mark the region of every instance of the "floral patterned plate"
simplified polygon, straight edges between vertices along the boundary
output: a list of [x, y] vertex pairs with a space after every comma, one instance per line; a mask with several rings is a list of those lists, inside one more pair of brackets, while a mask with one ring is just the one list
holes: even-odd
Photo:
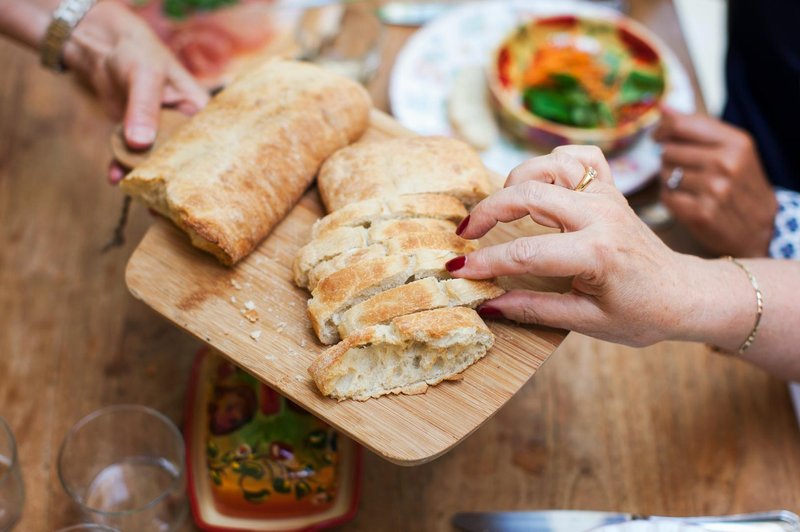
[[[461, 69], [476, 66], [485, 67], [494, 49], [512, 29], [529, 17], [571, 13], [579, 16], [616, 18], [622, 16], [612, 9], [574, 0], [497, 0], [463, 4], [448, 11], [414, 34], [400, 53], [391, 76], [389, 94], [392, 113], [400, 123], [422, 135], [454, 135], [447, 116], [447, 103], [452, 84]], [[660, 170], [660, 148], [648, 134], [626, 151], [615, 156], [610, 161], [617, 186], [624, 194], [631, 194], [646, 185]], [[503, 175], [528, 158], [543, 154], [528, 146], [518, 143], [508, 135], [502, 133], [497, 141], [481, 154], [489, 169]], [[669, 49], [664, 58], [670, 80], [666, 104], [679, 111], [689, 113], [695, 110], [695, 95], [687, 72]]]
[[198, 353], [193, 370], [186, 415], [185, 436], [190, 499], [195, 523], [205, 531], [285, 531], [316, 530], [344, 523], [356, 515], [360, 491], [360, 448], [327, 425], [211, 350], [203, 349]]

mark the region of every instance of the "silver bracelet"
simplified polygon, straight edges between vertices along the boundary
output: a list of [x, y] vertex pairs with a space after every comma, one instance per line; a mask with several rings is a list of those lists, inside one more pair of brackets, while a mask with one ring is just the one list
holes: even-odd
[[47, 29], [40, 45], [41, 63], [44, 67], [60, 72], [65, 70], [63, 59], [63, 47], [77, 25], [95, 4], [97, 0], [63, 0], [53, 13], [52, 19]]

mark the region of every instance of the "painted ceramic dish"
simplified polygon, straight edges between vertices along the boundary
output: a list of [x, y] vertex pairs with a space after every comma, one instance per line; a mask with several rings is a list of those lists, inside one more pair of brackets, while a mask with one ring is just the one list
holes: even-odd
[[203, 349], [196, 359], [187, 413], [186, 440], [192, 510], [196, 524], [204, 530], [315, 530], [342, 523], [355, 516], [359, 495], [360, 451], [354, 443], [341, 436], [329, 426], [212, 351]]
[[667, 73], [658, 46], [646, 29], [627, 18], [588, 18], [571, 15], [559, 15], [532, 18], [512, 31], [496, 49], [487, 73], [490, 93], [503, 126], [520, 139], [547, 147], [563, 144], [594, 144], [610, 154], [634, 143], [647, 128], [655, 124], [659, 117], [658, 105], [666, 93]]

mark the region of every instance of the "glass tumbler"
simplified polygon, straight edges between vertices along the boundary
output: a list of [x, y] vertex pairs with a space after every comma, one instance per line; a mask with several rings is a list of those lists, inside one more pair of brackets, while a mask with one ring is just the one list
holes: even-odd
[[21, 475], [15, 440], [10, 428], [4, 419], [0, 416], [0, 531], [6, 531], [11, 530], [20, 517], [24, 503], [24, 488]]
[[64, 488], [89, 521], [106, 525], [125, 531], [153, 531], [164, 532], [176, 530], [187, 515], [185, 464], [183, 439], [177, 427], [165, 416], [150, 408], [137, 405], [120, 405], [103, 408], [81, 419], [68, 433], [59, 451], [57, 467], [60, 480]]

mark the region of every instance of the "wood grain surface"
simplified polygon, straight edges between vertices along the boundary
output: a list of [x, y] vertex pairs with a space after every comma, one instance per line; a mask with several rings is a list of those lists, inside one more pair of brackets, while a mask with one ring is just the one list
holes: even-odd
[[[710, 354], [701, 346], [668, 342], [644, 349], [624, 348], [572, 333], [530, 382], [489, 421], [455, 449], [435, 461], [413, 468], [400, 467], [366, 452], [362, 509], [347, 531], [448, 531], [450, 515], [459, 510], [571, 508], [677, 515], [733, 513], [777, 508], [800, 509], [800, 436], [785, 384], [739, 361]], [[121, 196], [103, 179], [110, 154], [106, 141], [114, 126], [97, 105], [64, 77], [43, 72], [32, 53], [3, 41], [0, 45], [0, 410], [17, 436], [27, 498], [19, 531], [48, 531], [81, 521], [56, 477], [55, 459], [66, 430], [83, 415], [113, 403], [138, 403], [152, 406], [180, 423], [189, 369], [199, 342], [129, 295], [124, 282], [124, 264], [154, 219], [140, 206], [132, 211], [126, 246], [106, 254], [99, 253], [116, 222]], [[650, 26], [673, 48], [687, 67], [691, 67], [671, 3], [667, 0], [631, 0], [632, 14]], [[386, 34], [382, 70], [370, 86], [377, 106], [386, 110], [386, 81], [394, 56], [412, 30], [393, 28]], [[699, 251], [678, 226], [663, 236], [683, 249]]]
[[[299, 249], [310, 240], [312, 223], [325, 214], [314, 186], [253, 253], [233, 268], [222, 267], [213, 257], [192, 247], [187, 237], [166, 222], [154, 223], [130, 259], [125, 277], [131, 292], [170, 320], [212, 346], [270, 386], [384, 458], [402, 465], [417, 465], [442, 455], [485, 422], [525, 384], [565, 338], [565, 332], [495, 320], [489, 323], [496, 341], [488, 355], [465, 371], [461, 380], [441, 383], [418, 396], [396, 395], [365, 401], [336, 401], [320, 395], [306, 370], [325, 348], [316, 338], [306, 312], [307, 291], [295, 286], [291, 267]], [[359, 142], [366, 142], [413, 135], [383, 112], [372, 111], [370, 128]], [[518, 237], [546, 231], [530, 221], [496, 226], [480, 243], [484, 246], [505, 242]], [[528, 276], [500, 280], [506, 287], [555, 291], [564, 284]], [[253, 321], [244, 317], [246, 301], [254, 307]], [[498, 189], [503, 179], [496, 175]]]

